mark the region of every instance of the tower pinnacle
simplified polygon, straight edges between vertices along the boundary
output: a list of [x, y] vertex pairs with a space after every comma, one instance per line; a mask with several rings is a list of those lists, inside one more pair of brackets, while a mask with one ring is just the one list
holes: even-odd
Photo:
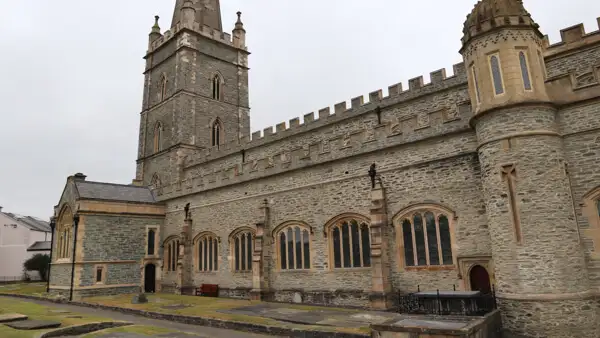
[[[220, 0], [191, 0], [193, 8], [196, 9], [195, 22], [201, 25], [205, 25], [217, 30], [222, 31], [222, 24], [220, 4]], [[189, 0], [177, 0], [175, 6], [171, 27], [173, 27], [182, 21], [182, 9]]]

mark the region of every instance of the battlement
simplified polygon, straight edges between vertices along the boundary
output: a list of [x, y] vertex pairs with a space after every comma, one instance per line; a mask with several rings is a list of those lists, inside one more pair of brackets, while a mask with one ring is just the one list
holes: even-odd
[[466, 71], [464, 63], [458, 63], [453, 66], [454, 75], [447, 77], [445, 69], [440, 69], [430, 73], [430, 83], [424, 83], [423, 76], [413, 78], [408, 81], [408, 89], [404, 90], [402, 83], [395, 84], [388, 87], [388, 96], [384, 97], [383, 90], [379, 89], [368, 94], [366, 102], [363, 95], [352, 98], [348, 107], [347, 101], [340, 102], [331, 107], [325, 107], [318, 110], [316, 115], [314, 111], [304, 115], [301, 123], [300, 117], [279, 123], [274, 126], [270, 126], [234, 141], [215, 147], [204, 150], [194, 158], [188, 160], [187, 165], [195, 165], [247, 149], [268, 143], [300, 133], [334, 123], [352, 117], [406, 101], [429, 95], [466, 82]]
[[544, 36], [543, 43], [544, 47], [546, 50], [545, 57], [551, 57], [569, 51], [600, 42], [600, 17], [597, 17], [597, 24], [598, 28], [599, 29], [586, 34], [583, 22], [570, 27], [565, 28], [560, 31], [561, 37], [561, 41], [553, 44], [551, 44], [547, 35]]
[[[152, 42], [150, 45], [148, 52], [149, 53], [156, 50], [172, 39], [177, 33], [183, 29], [188, 29], [209, 38], [214, 40], [225, 44], [235, 48], [232, 38], [231, 34], [223, 32], [206, 25], [202, 25], [202, 27], [199, 23], [195, 23], [192, 25], [179, 23], [171, 29], [164, 32], [161, 37]], [[246, 46], [242, 48], [246, 51]]]

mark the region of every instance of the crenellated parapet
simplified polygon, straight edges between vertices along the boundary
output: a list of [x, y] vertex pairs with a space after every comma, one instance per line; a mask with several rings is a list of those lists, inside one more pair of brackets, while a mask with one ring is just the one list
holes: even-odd
[[565, 28], [560, 31], [561, 41], [553, 44], [551, 44], [547, 35], [545, 36], [543, 41], [545, 49], [545, 57], [550, 58], [564, 53], [596, 44], [600, 42], [600, 17], [597, 18], [598, 29], [589, 33], [586, 33], [583, 23], [578, 24], [570, 27]]
[[[244, 155], [229, 149], [220, 151], [229, 151], [228, 155], [199, 162], [186, 162], [182, 180], [156, 190], [157, 197], [162, 200], [169, 199], [189, 193], [210, 190], [309, 167], [396, 146], [405, 145], [436, 138], [444, 143], [443, 139], [453, 134], [471, 131], [468, 121], [473, 116], [463, 79], [461, 88], [455, 88], [451, 93], [441, 93], [435, 98], [446, 97], [438, 106], [432, 106], [428, 109], [420, 109], [427, 105], [429, 101], [421, 99], [418, 105], [406, 104], [396, 100], [388, 105], [381, 105], [379, 109], [350, 121], [338, 121], [337, 125], [319, 129], [307, 137], [283, 139], [271, 145], [266, 144], [245, 150]], [[376, 118], [375, 113], [379, 115], [381, 119]]]
[[239, 47], [234, 45], [234, 42], [231, 34], [223, 32], [206, 25], [201, 25], [198, 23], [182, 23], [180, 22], [170, 29], [166, 31], [158, 38], [151, 43], [147, 52], [150, 53], [158, 49], [164, 45], [177, 35], [177, 33], [184, 29], [190, 30], [213, 40], [217, 41], [235, 48], [240, 48], [247, 51], [247, 47], [243, 46]]
[[445, 68], [430, 73], [430, 83], [424, 83], [423, 76], [413, 78], [408, 81], [408, 89], [403, 89], [402, 83], [395, 84], [388, 87], [388, 95], [384, 97], [383, 90], [379, 89], [368, 94], [366, 101], [363, 95], [350, 99], [350, 105], [345, 101], [336, 104], [332, 107], [326, 107], [304, 115], [302, 120], [298, 117], [285, 122], [281, 122], [274, 126], [270, 126], [243, 137], [238, 140], [205, 150], [197, 154], [188, 162], [186, 166], [192, 166], [211, 161], [246, 150], [281, 140], [286, 138], [330, 125], [339, 123], [344, 120], [354, 118], [363, 114], [371, 113], [379, 109], [383, 109], [388, 106], [395, 105], [414, 100], [460, 85], [466, 84], [466, 71], [463, 63], [453, 65], [454, 76], [447, 77]]

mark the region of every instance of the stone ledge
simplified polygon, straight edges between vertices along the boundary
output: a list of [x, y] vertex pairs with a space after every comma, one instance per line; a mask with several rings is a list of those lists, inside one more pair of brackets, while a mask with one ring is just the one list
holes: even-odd
[[29, 299], [54, 303], [64, 303], [77, 306], [114, 311], [126, 314], [138, 315], [148, 318], [163, 320], [193, 325], [213, 327], [217, 328], [264, 334], [279, 336], [310, 338], [370, 338], [371, 334], [359, 334], [338, 332], [326, 331], [306, 330], [265, 325], [222, 320], [190, 316], [168, 314], [125, 308], [116, 307], [80, 302], [71, 302], [35, 296], [14, 294], [0, 293], [0, 296]]

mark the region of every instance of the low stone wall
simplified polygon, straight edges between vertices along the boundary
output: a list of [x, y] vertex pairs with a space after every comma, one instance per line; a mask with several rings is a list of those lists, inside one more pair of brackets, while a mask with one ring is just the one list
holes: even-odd
[[244, 288], [241, 287], [237, 288], [220, 288], [219, 291], [219, 297], [227, 298], [242, 299], [250, 299], [250, 292], [251, 288]]
[[428, 316], [413, 316], [401, 321], [396, 319], [385, 323], [371, 326], [373, 338], [497, 338], [502, 337], [502, 321], [499, 309], [492, 312], [482, 317], [454, 317], [446, 316], [442, 317]]
[[132, 323], [126, 322], [100, 322], [96, 323], [90, 323], [79, 325], [72, 326], [58, 329], [42, 334], [37, 338], [50, 338], [54, 337], [75, 336], [81, 335], [97, 331], [113, 328], [132, 325]]

